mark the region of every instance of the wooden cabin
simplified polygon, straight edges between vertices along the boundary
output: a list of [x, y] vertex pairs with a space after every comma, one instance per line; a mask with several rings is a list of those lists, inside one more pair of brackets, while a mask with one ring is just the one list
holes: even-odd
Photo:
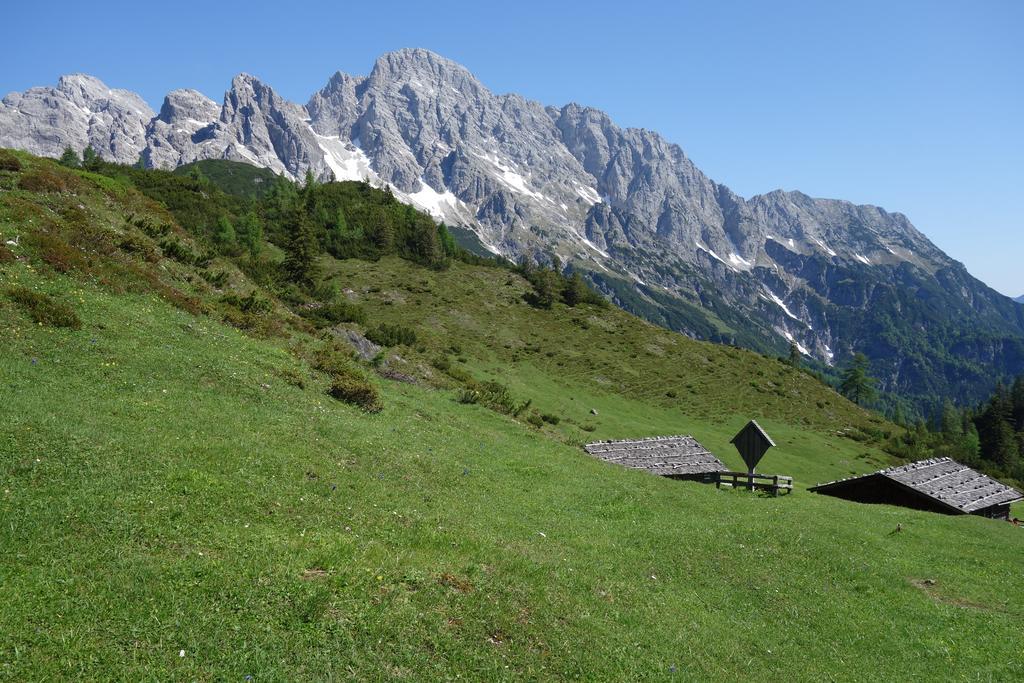
[[1011, 504], [1024, 498], [1020, 492], [947, 457], [929, 459], [886, 469], [870, 474], [821, 484], [808, 490], [857, 502], [887, 504], [948, 514], [972, 514], [1007, 521]]
[[728, 471], [723, 463], [691, 436], [667, 436], [631, 440], [601, 441], [588, 444], [584, 447], [587, 453], [608, 462], [674, 479], [699, 481], [707, 483], [716, 481], [718, 472]]

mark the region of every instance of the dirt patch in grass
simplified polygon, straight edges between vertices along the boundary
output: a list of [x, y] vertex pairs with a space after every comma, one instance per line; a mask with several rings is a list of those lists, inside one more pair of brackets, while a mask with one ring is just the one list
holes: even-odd
[[910, 584], [922, 591], [935, 602], [965, 609], [981, 611], [1004, 611], [1002, 609], [964, 598], [948, 596], [944, 594], [939, 587], [939, 582], [934, 579], [923, 579], [915, 578], [909, 580]]
[[473, 584], [468, 580], [449, 573], [443, 573], [438, 578], [438, 583], [443, 586], [451, 588], [461, 593], [468, 593], [473, 591]]
[[314, 581], [323, 579], [328, 576], [328, 572], [322, 568], [314, 567], [305, 569], [301, 574], [301, 578], [306, 581]]

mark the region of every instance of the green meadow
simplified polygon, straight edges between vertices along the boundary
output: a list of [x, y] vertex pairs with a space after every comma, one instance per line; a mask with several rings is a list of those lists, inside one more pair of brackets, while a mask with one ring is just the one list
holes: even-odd
[[[883, 446], [898, 428], [846, 401], [813, 377], [774, 358], [682, 338], [610, 307], [557, 305], [542, 311], [523, 303], [530, 285], [511, 270], [459, 262], [439, 271], [388, 255], [376, 261], [321, 257], [325, 280], [365, 313], [366, 322], [319, 328], [304, 321], [228, 259], [219, 258], [203, 271], [170, 258], [132, 222], [141, 214], [168, 221], [168, 211], [122, 182], [18, 155], [24, 167], [68, 175], [64, 190], [24, 189], [15, 171], [0, 171], [0, 241], [14, 239], [0, 270], [0, 680], [812, 680], [1019, 680], [1024, 678], [1024, 532], [1006, 523], [846, 502], [806, 492], [806, 486], [892, 464]], [[777, 442], [758, 469], [796, 477], [796, 492], [779, 498], [665, 479], [603, 463], [582, 452], [587, 440], [691, 433], [733, 468], [741, 465], [728, 440], [750, 418], [757, 418]], [[416, 343], [387, 347], [372, 361], [350, 361], [377, 393], [383, 410], [372, 413], [328, 395], [333, 379], [310, 351], [335, 342], [345, 328], [365, 332], [383, 322], [416, 330]], [[464, 399], [468, 386], [498, 382], [522, 409], [504, 412]], [[259, 320], [241, 315], [224, 295], [256, 292], [273, 302]], [[77, 329], [46, 313], [66, 309], [78, 320]], [[175, 223], [185, 244], [195, 237]]]

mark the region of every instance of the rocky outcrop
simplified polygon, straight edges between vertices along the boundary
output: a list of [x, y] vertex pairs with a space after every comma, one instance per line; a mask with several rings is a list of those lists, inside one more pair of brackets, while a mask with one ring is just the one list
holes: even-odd
[[135, 163], [146, 144], [146, 127], [155, 114], [139, 96], [128, 91], [110, 89], [101, 80], [82, 74], [62, 76], [55, 87], [37, 87], [22, 93], [9, 93], [0, 103], [0, 147], [18, 148], [38, 155], [59, 157], [67, 146], [80, 153], [89, 144], [105, 159], [127, 164]]
[[147, 145], [143, 152], [145, 163], [150, 167], [166, 169], [172, 169], [195, 160], [197, 147], [208, 135], [218, 118], [220, 107], [212, 100], [194, 90], [181, 89], [170, 92], [165, 98], [159, 113], [148, 125], [146, 131]]

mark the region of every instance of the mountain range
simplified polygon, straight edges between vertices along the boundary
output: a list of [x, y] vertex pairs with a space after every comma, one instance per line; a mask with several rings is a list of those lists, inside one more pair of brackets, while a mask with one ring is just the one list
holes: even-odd
[[548, 107], [515, 94], [493, 94], [463, 66], [423, 49], [405, 49], [381, 55], [367, 77], [336, 73], [303, 106], [283, 99], [270, 85], [247, 73], [236, 76], [219, 104], [195, 90], [172, 90], [156, 113], [139, 96], [83, 74], [63, 76], [56, 85], [7, 95], [0, 105], [0, 145], [49, 156], [90, 145], [107, 160], [170, 169], [202, 159], [229, 159], [264, 167], [291, 178], [359, 180], [391, 188], [395, 195], [457, 228], [466, 244], [513, 259], [554, 260], [580, 271], [620, 306], [690, 336], [749, 347], [767, 353], [785, 353], [791, 344], [825, 371], [861, 351], [869, 356], [882, 389], [909, 397], [924, 411], [940, 396], [968, 402], [984, 396], [997, 379], [1024, 372], [1024, 309], [982, 283], [919, 232], [904, 215], [879, 208], [781, 190], [745, 199], [705, 175], [678, 146], [649, 130], [618, 127], [605, 112], [576, 104]]

